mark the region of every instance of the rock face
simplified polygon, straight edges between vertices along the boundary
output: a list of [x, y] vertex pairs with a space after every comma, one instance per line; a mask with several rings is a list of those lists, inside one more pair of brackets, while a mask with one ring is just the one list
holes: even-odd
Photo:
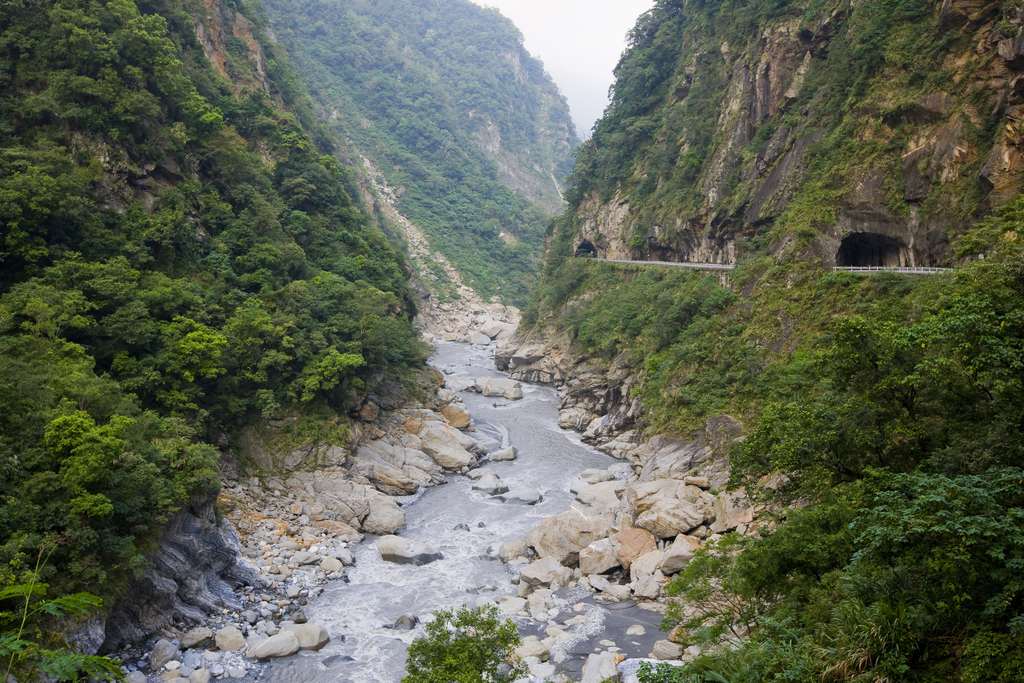
[[113, 604], [105, 626], [105, 637], [99, 653], [110, 653], [128, 643], [140, 641], [150, 634], [171, 624], [174, 619], [195, 622], [201, 621], [205, 614], [220, 610], [222, 604], [240, 610], [241, 606], [232, 589], [233, 584], [260, 585], [262, 580], [250, 562], [240, 556], [238, 535], [227, 520], [218, 523], [214, 508], [215, 495], [194, 498], [177, 513], [169, 523], [164, 537], [141, 578], [134, 581], [128, 591]]
[[608, 537], [611, 532], [613, 521], [610, 515], [587, 510], [581, 512], [573, 506], [565, 511], [546, 520], [526, 536], [526, 543], [533, 548], [541, 558], [552, 558], [566, 566], [576, 565], [579, 561], [579, 553], [595, 541]]
[[382, 537], [378, 542], [378, 550], [383, 560], [401, 564], [425, 565], [443, 558], [441, 553], [421, 542], [390, 535]]

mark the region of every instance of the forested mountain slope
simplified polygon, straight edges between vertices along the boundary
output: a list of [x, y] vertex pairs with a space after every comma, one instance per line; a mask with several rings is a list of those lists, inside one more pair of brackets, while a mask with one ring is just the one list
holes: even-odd
[[102, 595], [116, 594], [144, 566], [165, 521], [190, 496], [217, 487], [213, 444], [252, 418], [272, 418], [289, 405], [330, 417], [359, 406], [381, 375], [421, 364], [425, 354], [410, 321], [415, 314], [402, 255], [352, 202], [355, 176], [332, 156], [333, 135], [316, 122], [313, 105], [284, 53], [268, 41], [258, 15], [232, 3], [167, 0], [15, 0], [0, 10], [0, 440], [0, 540], [4, 584], [17, 583], [43, 559], [51, 591], [89, 590]]
[[[567, 190], [568, 212], [554, 224], [544, 272], [515, 343], [495, 356], [515, 377], [564, 383], [561, 422], [612, 453], [696, 454], [715, 440], [730, 442], [731, 488], [744, 486], [764, 524], [713, 538], [670, 585], [668, 623], [679, 643], [705, 649], [691, 664], [645, 677], [649, 681], [1013, 681], [1024, 676], [1022, 561], [1024, 402], [1024, 202], [1021, 193], [1021, 9], [1016, 3], [918, 0], [704, 2], [661, 0], [638, 21], [616, 73], [613, 103], [580, 153]], [[590, 257], [735, 263], [726, 277], [665, 268], [603, 263]], [[857, 274], [832, 270], [836, 266], [944, 265], [956, 267], [949, 275]], [[719, 473], [707, 462], [672, 474], [673, 479]], [[634, 467], [664, 472], [655, 457]]]
[[[435, 249], [439, 249], [485, 299], [499, 294], [506, 303], [524, 304], [536, 271], [547, 215], [562, 211], [560, 184], [572, 166], [572, 150], [578, 142], [566, 103], [538, 61], [527, 55], [517, 28], [494, 9], [485, 9], [467, 0], [372, 2], [368, 0], [270, 0], [267, 5], [276, 38], [288, 46], [326, 125], [349, 143], [347, 148], [355, 166], [365, 154], [397, 193], [397, 209], [425, 230]], [[445, 280], [444, 271], [435, 266], [435, 275]]]

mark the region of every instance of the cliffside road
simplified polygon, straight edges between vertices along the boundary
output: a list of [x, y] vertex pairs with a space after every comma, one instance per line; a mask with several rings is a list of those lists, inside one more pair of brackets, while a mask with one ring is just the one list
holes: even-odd
[[[923, 275], [939, 274], [953, 272], [952, 268], [910, 267], [866, 267], [853, 266], [849, 267], [834, 267], [833, 271], [864, 272], [892, 272], [906, 274]], [[680, 262], [646, 261], [592, 258], [592, 260], [616, 263], [661, 266], [710, 270], [733, 270], [736, 265], [726, 264]]]

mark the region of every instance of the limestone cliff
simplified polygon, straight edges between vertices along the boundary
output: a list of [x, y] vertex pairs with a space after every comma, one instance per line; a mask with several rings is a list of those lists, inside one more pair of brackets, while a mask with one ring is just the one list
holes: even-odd
[[1021, 10], [1001, 3], [966, 0], [915, 2], [884, 10], [880, 2], [778, 3], [755, 3], [740, 17], [718, 6], [664, 0], [638, 22], [618, 69], [613, 103], [578, 162], [570, 197], [574, 251], [603, 257], [735, 263], [751, 240], [764, 234], [779, 247], [800, 233], [802, 258], [818, 258], [823, 265], [948, 265], [948, 231], [960, 229], [1018, 194], [1022, 181], [1020, 122], [1024, 114], [1024, 39], [1021, 35]]

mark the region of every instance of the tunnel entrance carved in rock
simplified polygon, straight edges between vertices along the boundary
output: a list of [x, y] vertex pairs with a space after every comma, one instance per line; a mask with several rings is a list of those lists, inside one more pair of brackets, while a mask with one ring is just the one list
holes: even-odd
[[875, 233], [853, 233], [846, 236], [843, 240], [836, 255], [836, 267], [902, 267], [901, 257], [904, 252], [904, 246], [898, 239]]
[[576, 248], [575, 255], [577, 257], [597, 257], [597, 251], [593, 244], [589, 240], [585, 240]]

